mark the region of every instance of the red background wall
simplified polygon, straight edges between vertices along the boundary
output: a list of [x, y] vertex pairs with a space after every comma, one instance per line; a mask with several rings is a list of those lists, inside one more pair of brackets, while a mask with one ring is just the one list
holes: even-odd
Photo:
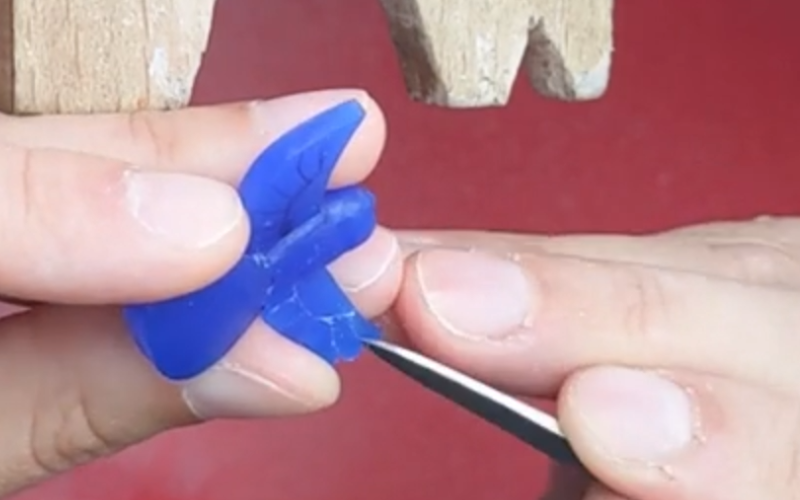
[[[596, 103], [572, 105], [541, 99], [521, 81], [509, 107], [503, 109], [458, 111], [431, 108], [408, 102], [377, 0], [220, 0], [215, 32], [195, 100], [203, 103], [266, 96], [330, 86], [361, 86], [370, 90], [386, 110], [390, 131], [388, 150], [372, 183], [379, 196], [381, 216], [386, 224], [407, 227], [440, 226], [550, 232], [581, 231], [642, 231], [715, 218], [798, 212], [800, 205], [800, 143], [796, 143], [800, 109], [795, 97], [800, 86], [800, 4], [787, 0], [671, 0], [619, 1], [616, 14], [617, 42], [611, 86], [606, 98]], [[303, 500], [532, 499], [541, 490], [546, 463], [536, 454], [421, 390], [367, 358], [344, 369], [344, 399], [335, 409], [312, 417], [282, 422], [220, 423], [167, 435], [111, 460], [98, 463], [21, 496], [26, 500]]]

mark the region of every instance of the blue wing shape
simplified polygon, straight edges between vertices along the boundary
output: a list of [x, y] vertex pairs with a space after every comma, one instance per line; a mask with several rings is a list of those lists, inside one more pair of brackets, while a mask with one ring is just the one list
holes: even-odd
[[260, 313], [266, 323], [283, 335], [298, 342], [330, 362], [354, 358], [361, 350], [360, 338], [377, 336], [377, 328], [358, 313], [327, 271], [325, 267], [342, 254], [363, 243], [375, 228], [374, 197], [365, 189], [352, 187], [326, 193], [331, 173], [342, 153], [366, 115], [356, 100], [339, 105], [305, 122], [278, 139], [257, 158], [239, 186], [239, 192], [251, 222], [251, 238], [244, 256], [230, 272], [206, 288], [179, 298], [154, 303], [128, 306], [124, 310], [124, 316], [138, 346], [164, 376], [174, 380], [192, 378], [222, 358]]

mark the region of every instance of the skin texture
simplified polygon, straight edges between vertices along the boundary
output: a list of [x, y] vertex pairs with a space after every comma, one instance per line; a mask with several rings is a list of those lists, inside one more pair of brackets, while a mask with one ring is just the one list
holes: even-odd
[[[510, 392], [557, 400], [561, 425], [593, 478], [573, 470], [555, 469], [549, 500], [738, 500], [799, 498], [800, 376], [797, 360], [800, 323], [800, 218], [711, 223], [644, 236], [586, 235], [551, 237], [473, 232], [393, 232], [380, 228], [365, 244], [330, 265], [331, 274], [364, 316], [379, 317], [388, 335]], [[180, 384], [167, 384], [139, 355], [124, 328], [116, 304], [160, 299], [198, 289], [223, 274], [241, 255], [249, 230], [232, 190], [256, 154], [287, 129], [334, 104], [355, 97], [369, 113], [333, 173], [332, 188], [360, 183], [376, 165], [385, 135], [383, 118], [374, 102], [360, 91], [331, 91], [251, 103], [127, 116], [0, 118], [0, 249], [0, 295], [34, 306], [0, 322], [0, 405], [4, 409], [0, 434], [0, 496], [173, 428], [219, 417], [268, 417], [307, 413], [334, 403], [340, 389], [334, 369], [257, 321], [222, 361], [196, 378]]]
[[376, 229], [374, 196], [363, 188], [352, 186], [326, 192], [332, 172], [368, 114], [357, 100], [351, 100], [330, 108], [283, 134], [253, 161], [236, 191], [252, 228], [244, 254], [228, 272], [212, 284], [194, 292], [168, 300], [127, 306], [123, 312], [127, 325], [140, 349], [164, 377], [178, 381], [196, 377], [222, 358], [259, 315], [268, 326], [332, 364], [342, 358], [354, 358], [361, 350], [360, 336], [378, 337], [380, 333], [372, 323], [358, 313], [326, 268], [339, 257], [362, 245]]
[[796, 359], [800, 338], [800, 218], [762, 218], [756, 221], [724, 222], [694, 226], [646, 236], [584, 235], [545, 238], [533, 236], [459, 232], [412, 232], [400, 234], [408, 259], [393, 321], [395, 338], [499, 387], [526, 396], [557, 399], [558, 417], [568, 438], [594, 479], [582, 478], [576, 471], [556, 470], [548, 500], [749, 500], [757, 498], [793, 499], [798, 497], [800, 438], [800, 371]]
[[[331, 187], [343, 187], [361, 182], [373, 170], [384, 144], [384, 116], [365, 92], [346, 90], [314, 93], [255, 103], [241, 103], [163, 113], [77, 117], [0, 117], [0, 245], [0, 295], [38, 304], [0, 322], [0, 407], [4, 408], [0, 433], [0, 496], [168, 429], [218, 417], [265, 417], [307, 413], [330, 405], [338, 397], [339, 381], [333, 368], [257, 321], [221, 362], [194, 379], [175, 385], [163, 381], [134, 347], [115, 304], [156, 300], [184, 293], [206, 285], [225, 272], [241, 255], [249, 230], [233, 189], [257, 154], [288, 129], [337, 103], [356, 98], [368, 113], [332, 174]], [[367, 242], [331, 265], [331, 271], [361, 313], [371, 317], [386, 311], [396, 295], [402, 266], [395, 237], [381, 228]]]

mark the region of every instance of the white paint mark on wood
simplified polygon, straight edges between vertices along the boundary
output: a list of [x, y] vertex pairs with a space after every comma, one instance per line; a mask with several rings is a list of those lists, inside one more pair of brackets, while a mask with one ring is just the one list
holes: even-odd
[[613, 0], [381, 0], [388, 19], [393, 41], [398, 52], [408, 91], [416, 99], [428, 103], [451, 107], [470, 107], [503, 105], [508, 101], [512, 86], [521, 67], [539, 92], [547, 96], [570, 101], [592, 99], [602, 96], [608, 84], [613, 48]]
[[208, 42], [215, 0], [49, 0], [45, 1], [5, 0], [0, 5], [0, 107], [2, 111], [18, 113], [81, 113], [131, 111], [142, 109], [168, 109], [187, 105]]

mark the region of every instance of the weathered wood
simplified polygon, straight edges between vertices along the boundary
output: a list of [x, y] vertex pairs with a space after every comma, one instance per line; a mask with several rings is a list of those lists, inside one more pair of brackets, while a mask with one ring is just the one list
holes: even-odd
[[167, 109], [183, 106], [188, 102], [209, 36], [215, 0], [0, 0], [0, 111], [18, 114], [117, 112], [145, 109]]
[[388, 19], [392, 38], [399, 56], [408, 91], [413, 98], [427, 103], [450, 107], [474, 107], [503, 105], [507, 102], [521, 65], [536, 89], [543, 95], [569, 101], [589, 100], [603, 96], [608, 84], [613, 48], [613, 0], [380, 0]]

